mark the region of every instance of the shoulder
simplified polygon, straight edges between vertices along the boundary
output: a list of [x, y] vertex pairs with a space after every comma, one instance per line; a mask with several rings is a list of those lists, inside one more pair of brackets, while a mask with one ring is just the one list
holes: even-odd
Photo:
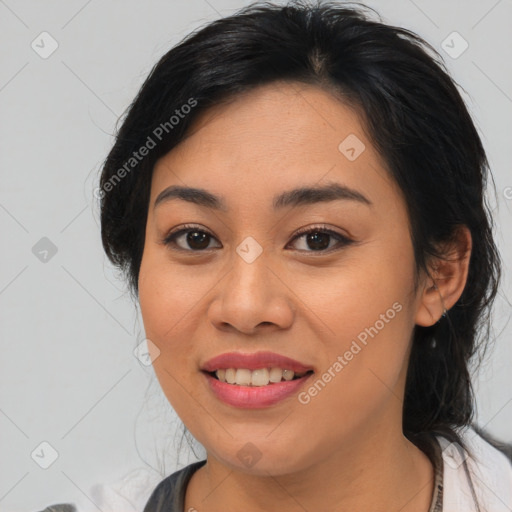
[[206, 463], [206, 459], [191, 464], [171, 474], [159, 483], [152, 493], [143, 511], [144, 512], [179, 512], [183, 509], [185, 493], [187, 485], [194, 472]]
[[495, 448], [498, 452], [502, 453], [509, 461], [512, 466], [512, 443], [506, 443], [494, 438], [491, 434], [487, 432], [483, 429], [478, 427], [473, 427], [473, 431], [477, 434], [477, 436], [473, 436], [479, 444], [483, 441], [488, 444]]
[[75, 504], [68, 503], [66, 504], [57, 504], [49, 506], [42, 511], [43, 512], [77, 512], [77, 508], [76, 508]]
[[119, 474], [101, 483], [97, 483], [79, 493], [75, 493], [73, 502], [53, 504], [45, 508], [42, 512], [96, 512], [100, 511], [105, 512], [141, 512], [155, 486], [162, 480], [162, 474], [152, 468], [140, 467], [131, 470], [120, 478]]
[[478, 511], [475, 500], [480, 507], [494, 512], [509, 511], [512, 507], [512, 446], [497, 441], [482, 430], [475, 428], [468, 428], [460, 433], [467, 447], [467, 451], [456, 443], [451, 443], [443, 437], [438, 435], [437, 439], [442, 449], [442, 454], [444, 470], [444, 489], [443, 510], [450, 512], [462, 511], [469, 512]]
[[189, 465], [175, 472], [162, 480], [162, 475], [156, 471], [145, 468], [139, 468], [131, 471], [122, 478], [109, 483], [95, 485], [82, 497], [78, 496], [74, 503], [61, 503], [48, 506], [41, 512], [96, 512], [100, 510], [104, 512], [173, 512], [177, 511], [182, 512], [185, 493], [188, 482], [195, 471], [205, 464], [206, 459]]

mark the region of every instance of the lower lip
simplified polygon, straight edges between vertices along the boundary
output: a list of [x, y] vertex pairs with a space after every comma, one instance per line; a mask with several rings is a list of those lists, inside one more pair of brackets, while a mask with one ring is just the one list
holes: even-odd
[[264, 386], [244, 386], [229, 384], [218, 380], [207, 373], [203, 372], [207, 379], [210, 388], [219, 400], [236, 407], [250, 409], [267, 407], [275, 404], [289, 397], [297, 392], [313, 374], [311, 373], [297, 379], [289, 381], [282, 381], [278, 383], [274, 383]]

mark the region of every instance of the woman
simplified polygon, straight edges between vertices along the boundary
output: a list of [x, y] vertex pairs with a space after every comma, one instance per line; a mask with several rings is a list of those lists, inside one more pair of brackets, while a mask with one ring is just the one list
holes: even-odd
[[473, 400], [468, 364], [487, 342], [490, 308], [498, 289], [500, 266], [484, 192], [489, 165], [478, 134], [456, 86], [435, 51], [412, 32], [373, 21], [363, 6], [294, 3], [286, 6], [253, 4], [192, 34], [165, 55], [153, 69], [127, 113], [101, 174], [102, 242], [110, 260], [124, 270], [141, 309], [150, 356], [162, 390], [189, 431], [206, 448], [207, 460], [192, 464], [162, 480], [145, 506], [144, 512], [183, 511], [361, 510], [415, 512], [512, 510], [512, 466], [501, 447], [472, 430]]

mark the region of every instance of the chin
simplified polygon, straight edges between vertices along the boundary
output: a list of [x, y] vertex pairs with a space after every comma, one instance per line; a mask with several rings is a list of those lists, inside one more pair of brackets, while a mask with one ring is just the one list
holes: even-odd
[[[259, 440], [238, 442], [231, 440], [224, 450], [217, 445], [213, 451], [207, 450], [208, 454], [213, 456], [223, 465], [230, 468], [235, 471], [257, 476], [277, 476], [289, 474], [306, 469], [311, 463], [311, 457], [306, 453], [297, 453], [297, 446], [301, 445], [297, 442], [290, 441], [287, 445], [272, 443], [268, 440], [263, 439]], [[235, 451], [232, 450], [235, 445], [240, 445], [241, 447]]]

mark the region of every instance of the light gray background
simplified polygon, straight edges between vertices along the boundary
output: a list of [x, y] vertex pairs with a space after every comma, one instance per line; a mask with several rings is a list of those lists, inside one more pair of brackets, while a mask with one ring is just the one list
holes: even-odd
[[[102, 252], [97, 201], [92, 194], [102, 162], [112, 143], [116, 119], [130, 103], [147, 74], [159, 57], [195, 28], [250, 3], [237, 0], [143, 1], [127, 0], [52, 0], [0, 0], [1, 65], [0, 72], [0, 218], [1, 238], [0, 307], [1, 364], [0, 375], [0, 511], [37, 511], [54, 502], [88, 502], [93, 484], [114, 481], [135, 468], [150, 467], [168, 473], [194, 459], [185, 448], [181, 461], [176, 461], [176, 421], [149, 367], [144, 366], [133, 356], [133, 348], [144, 339], [143, 324], [123, 285]], [[495, 316], [496, 347], [476, 382], [479, 423], [507, 441], [512, 441], [511, 306], [503, 297], [511, 297], [510, 263], [512, 254], [512, 161], [510, 136], [512, 132], [511, 0], [479, 0], [467, 1], [397, 0], [390, 2], [369, 2], [388, 22], [414, 30], [441, 51], [455, 79], [470, 95], [463, 94], [474, 116], [490, 158], [498, 194], [489, 198], [496, 208], [497, 240], [506, 266]], [[43, 440], [51, 444], [60, 455], [50, 469], [41, 469], [30, 456]], [[470, 44], [461, 56], [453, 60], [440, 45], [455, 30]], [[30, 45], [45, 30], [60, 46], [51, 56], [43, 60]], [[45, 264], [31, 250], [42, 237], [48, 237], [58, 250]]]

